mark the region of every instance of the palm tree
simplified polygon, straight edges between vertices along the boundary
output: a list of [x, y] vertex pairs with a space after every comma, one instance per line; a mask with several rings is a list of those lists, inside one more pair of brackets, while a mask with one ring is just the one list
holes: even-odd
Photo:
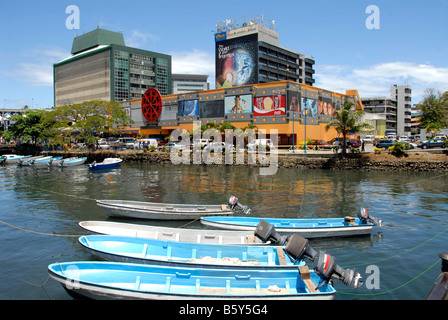
[[327, 132], [331, 126], [335, 126], [336, 131], [343, 136], [342, 153], [343, 155], [346, 154], [346, 138], [349, 133], [355, 134], [359, 132], [368, 132], [374, 129], [369, 123], [359, 122], [364, 113], [364, 110], [354, 110], [352, 107], [354, 104], [345, 100], [343, 107], [335, 112], [335, 118], [327, 124], [325, 128], [326, 128]]

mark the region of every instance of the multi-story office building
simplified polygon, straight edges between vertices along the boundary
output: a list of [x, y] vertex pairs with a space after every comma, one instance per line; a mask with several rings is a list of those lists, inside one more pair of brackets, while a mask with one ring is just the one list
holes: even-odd
[[313, 77], [314, 71], [313, 66], [315, 62], [313, 58], [283, 47], [279, 43], [279, 37], [274, 20], [266, 24], [263, 16], [258, 16], [251, 19], [245, 17], [218, 22], [215, 37], [215, 57], [216, 79], [216, 89], [221, 88], [251, 84], [281, 81], [291, 81], [312, 86], [315, 81]]
[[412, 106], [411, 100], [412, 92], [411, 86], [405, 85], [400, 86], [396, 85], [391, 86], [391, 98], [396, 101], [397, 105], [397, 133], [400, 137], [404, 135], [409, 136], [411, 133], [412, 123], [412, 114], [411, 110]]
[[375, 132], [378, 134], [386, 134], [397, 135], [397, 111], [396, 102], [390, 98], [386, 97], [372, 97], [370, 98], [362, 98], [362, 103], [364, 106], [364, 110], [366, 114], [365, 118], [365, 122], [369, 122], [370, 119], [378, 119], [385, 120], [385, 128], [384, 132]]
[[70, 57], [54, 64], [54, 106], [59, 106], [93, 100], [119, 101], [139, 99], [148, 88], [156, 88], [164, 95], [172, 93], [171, 69], [171, 56], [163, 54], [125, 46], [124, 37], [120, 32], [114, 32], [98, 28], [97, 29], [77, 37], [74, 39]]
[[195, 91], [209, 90], [210, 86], [208, 82], [208, 75], [190, 74], [172, 74], [172, 82], [173, 94], [180, 93], [190, 92]]
[[385, 134], [387, 135], [410, 136], [412, 127], [411, 118], [411, 95], [412, 91], [410, 86], [401, 86], [393, 85], [391, 88], [391, 97], [380, 97], [362, 98], [362, 103], [364, 106], [364, 110], [367, 115], [371, 114], [375, 116], [382, 115], [386, 122]]

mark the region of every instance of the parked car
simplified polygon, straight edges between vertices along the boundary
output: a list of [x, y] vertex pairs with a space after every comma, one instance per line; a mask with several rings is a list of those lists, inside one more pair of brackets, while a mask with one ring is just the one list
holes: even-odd
[[[343, 137], [339, 137], [337, 138], [333, 138], [329, 143], [333, 145], [334, 145], [336, 141], [339, 141], [339, 146], [342, 147], [342, 144], [344, 139]], [[352, 144], [349, 138], [345, 138], [346, 146], [346, 147], [350, 147]]]
[[356, 148], [361, 147], [361, 141], [357, 139], [352, 139], [351, 141], [350, 139], [351, 145], [352, 147]]
[[213, 141], [209, 139], [195, 139], [193, 142], [194, 145], [198, 145], [200, 148], [204, 148], [206, 146]]
[[408, 138], [406, 139], [400, 139], [400, 142], [402, 142], [406, 145], [409, 146], [410, 149], [414, 149], [417, 148], [417, 144], [415, 144], [415, 143], [411, 141], [412, 140]]
[[99, 149], [110, 149], [110, 146], [106, 140], [99, 140], [97, 145]]
[[158, 145], [158, 141], [155, 139], [147, 138], [143, 138], [145, 139], [139, 139], [135, 141], [134, 146], [134, 150], [137, 150], [145, 148], [149, 149], [152, 147], [156, 148], [157, 150]]
[[384, 151], [386, 150], [390, 147], [394, 145], [397, 141], [393, 139], [380, 139], [376, 145], [376, 148], [380, 148]]
[[210, 142], [204, 147], [204, 151], [211, 152], [233, 152], [235, 151], [235, 147], [231, 144], [227, 144], [224, 142]]
[[256, 140], [252, 140], [247, 146], [248, 151], [257, 151], [255, 150], [261, 146], [268, 147], [269, 147], [269, 150], [271, 150], [275, 148], [275, 147], [271, 139], [254, 139]]
[[307, 142], [307, 146], [311, 146], [308, 148], [312, 148], [316, 146], [316, 147], [321, 148], [329, 148], [329, 149], [333, 146], [330, 143], [323, 140], [310, 140], [308, 144]]
[[115, 145], [119, 148], [132, 149], [134, 149], [135, 138], [127, 137], [121, 137], [123, 138], [119, 138], [117, 144]]
[[178, 142], [173, 142], [171, 141], [166, 144], [162, 146], [159, 146], [159, 150], [163, 150], [164, 147], [167, 151], [172, 151], [170, 150], [177, 151], [175, 150], [179, 151], [189, 149], [189, 146], [182, 144]]
[[374, 135], [366, 135], [363, 139], [365, 143], [372, 143], [374, 138]]
[[432, 140], [428, 140], [421, 142], [422, 143], [418, 144], [418, 147], [423, 149], [432, 148], [444, 148], [446, 147], [444, 139], [430, 139]]

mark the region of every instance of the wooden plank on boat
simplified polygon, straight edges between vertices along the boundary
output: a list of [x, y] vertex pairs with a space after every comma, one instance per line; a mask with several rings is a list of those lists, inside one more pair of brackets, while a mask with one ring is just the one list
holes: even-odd
[[355, 223], [355, 219], [354, 217], [346, 216], [345, 218], [344, 216], [344, 221], [354, 226], [358, 226], [359, 225]]
[[303, 265], [305, 266], [299, 266], [299, 272], [301, 276], [301, 278], [304, 282], [310, 292], [314, 293], [315, 292], [319, 292], [319, 291], [314, 283], [311, 279], [311, 276], [310, 271], [307, 265]]
[[278, 247], [276, 248], [279, 260], [280, 265], [286, 265], [286, 261], [283, 249], [282, 247]]

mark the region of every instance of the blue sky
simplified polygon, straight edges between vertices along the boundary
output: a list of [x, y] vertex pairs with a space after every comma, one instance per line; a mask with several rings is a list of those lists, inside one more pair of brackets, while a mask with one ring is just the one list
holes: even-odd
[[[420, 101], [425, 89], [434, 88], [443, 92], [448, 90], [448, 0], [409, 1], [399, 0], [322, 0], [234, 1], [181, 1], [175, 0], [159, 1], [103, 1], [95, 0], [45, 1], [0, 0], [0, 108], [19, 108], [27, 105], [36, 108], [45, 108], [53, 106], [53, 64], [69, 56], [74, 37], [99, 27], [123, 33], [126, 45], [172, 55], [173, 73], [197, 73], [210, 75], [209, 81], [214, 89], [214, 32], [219, 21], [247, 16], [264, 15], [265, 19], [274, 20], [279, 34], [280, 45], [313, 57], [316, 62], [315, 86], [340, 92], [356, 88], [362, 97], [375, 96], [388, 96], [392, 84], [407, 84], [413, 87], [413, 104]], [[66, 22], [70, 15], [65, 9], [71, 5], [76, 5], [80, 12], [80, 30], [67, 29]], [[365, 13], [368, 5], [375, 5], [379, 10], [379, 29], [367, 29], [366, 22], [373, 12]]]

